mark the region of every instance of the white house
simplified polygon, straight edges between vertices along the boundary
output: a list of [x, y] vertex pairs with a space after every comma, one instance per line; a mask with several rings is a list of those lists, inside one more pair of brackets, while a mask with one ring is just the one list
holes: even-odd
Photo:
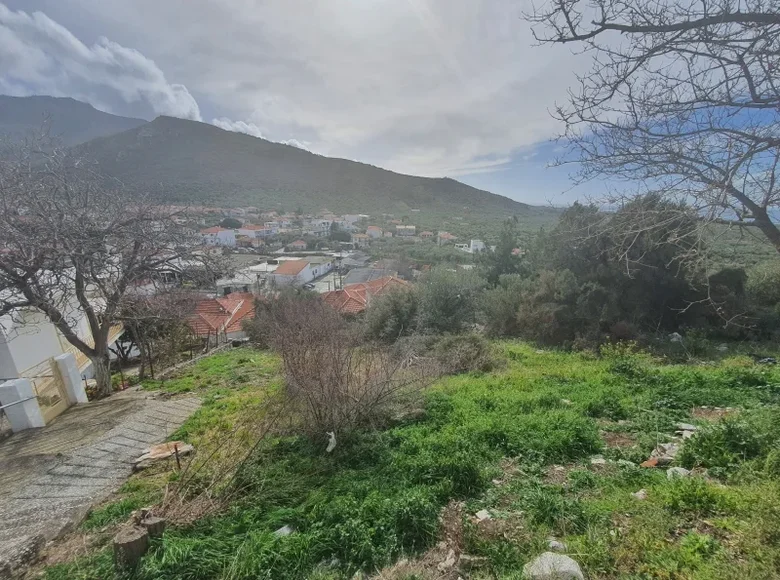
[[367, 226], [366, 233], [367, 235], [374, 239], [381, 238], [383, 234], [383, 230], [379, 227], [374, 225]]
[[470, 242], [470, 253], [476, 253], [486, 251], [486, 247], [483, 241], [479, 240], [472, 239]]
[[271, 275], [271, 279], [276, 286], [295, 286], [307, 283], [314, 279], [312, 268], [308, 261], [302, 259], [300, 260], [288, 260], [279, 265]]
[[333, 270], [334, 266], [335, 258], [327, 256], [314, 256], [314, 257], [307, 258], [311, 268], [313, 279], [323, 276]]
[[205, 229], [200, 232], [203, 237], [204, 244], [209, 245], [218, 245], [231, 247], [236, 245], [236, 235], [234, 230], [222, 228], [218, 226]]

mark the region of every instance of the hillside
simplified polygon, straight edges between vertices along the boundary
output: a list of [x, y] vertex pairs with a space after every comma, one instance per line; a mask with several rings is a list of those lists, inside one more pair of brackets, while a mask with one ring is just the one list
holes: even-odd
[[81, 147], [82, 152], [98, 161], [105, 175], [120, 179], [130, 191], [148, 191], [168, 201], [196, 203], [247, 204], [263, 207], [282, 207], [289, 211], [300, 207], [310, 211], [326, 207], [334, 211], [376, 211], [401, 212], [416, 208], [451, 214], [470, 213], [504, 215], [546, 213], [547, 208], [536, 208], [448, 179], [436, 179], [408, 176], [349, 160], [324, 157], [298, 148], [223, 130], [208, 124], [160, 116], [152, 122], [120, 134], [94, 140]]
[[50, 123], [49, 131], [51, 136], [60, 138], [65, 145], [77, 145], [96, 138], [115, 134], [146, 124], [146, 120], [118, 116], [99, 111], [90, 105], [70, 98], [58, 98], [45, 96], [15, 97], [0, 95], [0, 135], [18, 136], [40, 130], [45, 121]]

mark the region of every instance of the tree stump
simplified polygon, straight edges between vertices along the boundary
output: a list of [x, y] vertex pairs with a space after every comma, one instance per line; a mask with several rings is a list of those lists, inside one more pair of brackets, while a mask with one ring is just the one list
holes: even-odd
[[162, 536], [166, 525], [166, 519], [154, 516], [148, 515], [140, 521], [140, 526], [146, 529], [150, 538], [154, 538]]
[[113, 542], [114, 548], [114, 560], [116, 568], [129, 568], [134, 569], [148, 549], [149, 545], [149, 534], [145, 528], [137, 526], [132, 526], [121, 530], [115, 537]]

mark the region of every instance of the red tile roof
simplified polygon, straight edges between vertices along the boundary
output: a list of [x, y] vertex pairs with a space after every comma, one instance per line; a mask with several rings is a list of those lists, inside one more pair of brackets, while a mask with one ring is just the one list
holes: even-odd
[[222, 228], [218, 226], [217, 226], [212, 227], [201, 230], [202, 235], [203, 234], [208, 234], [217, 233], [221, 231], [225, 231], [225, 228]]
[[347, 285], [343, 289], [323, 293], [323, 300], [341, 314], [358, 314], [365, 310], [371, 297], [380, 295], [391, 290], [411, 287], [410, 283], [393, 276], [388, 276], [365, 283], [360, 283]]
[[203, 299], [196, 306], [195, 311], [190, 317], [188, 322], [194, 333], [199, 336], [204, 336], [217, 333], [221, 334], [241, 331], [241, 322], [245, 319], [254, 317], [254, 296], [250, 293], [233, 293], [224, 297]]
[[294, 276], [298, 274], [308, 265], [308, 261], [304, 260], [288, 260], [279, 265], [277, 269], [274, 272], [274, 274], [283, 275], [287, 275]]

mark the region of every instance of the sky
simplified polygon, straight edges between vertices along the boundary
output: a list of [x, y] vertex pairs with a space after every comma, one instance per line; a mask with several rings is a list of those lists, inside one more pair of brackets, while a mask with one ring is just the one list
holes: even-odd
[[220, 127], [302, 147], [319, 154], [357, 160], [407, 174], [451, 178], [528, 203], [562, 205], [598, 191], [571, 188], [567, 168], [548, 168], [561, 146], [551, 141], [563, 129], [548, 111], [565, 100], [568, 87], [591, 66], [587, 58], [561, 46], [536, 46], [522, 11], [531, 7], [523, 0], [99, 0], [0, 0], [0, 94], [66, 96], [85, 101], [106, 112], [149, 119], [162, 114], [211, 123]]

